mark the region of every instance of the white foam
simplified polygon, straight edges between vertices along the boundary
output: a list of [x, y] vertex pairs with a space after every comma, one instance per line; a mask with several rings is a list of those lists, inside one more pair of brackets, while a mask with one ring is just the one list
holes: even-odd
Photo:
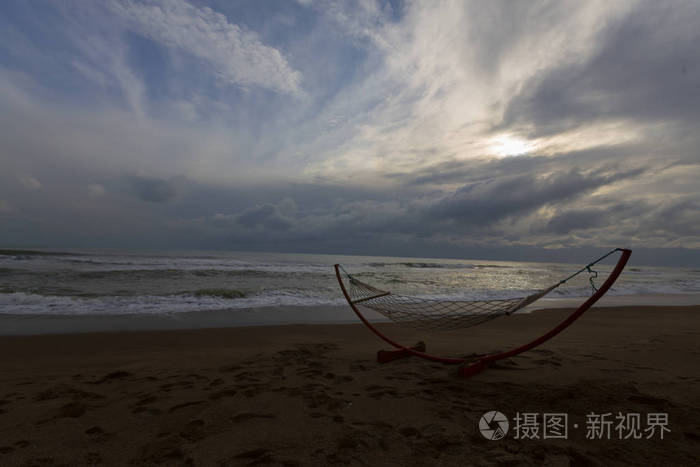
[[213, 297], [197, 297], [189, 295], [154, 296], [110, 296], [89, 298], [18, 293], [0, 294], [0, 314], [25, 315], [98, 315], [155, 314], [233, 309], [245, 309], [278, 306], [282, 307], [317, 306], [335, 306], [344, 304], [342, 299], [325, 299], [318, 297], [303, 295], [290, 291], [278, 290], [251, 297], [232, 299]]
[[[0, 314], [107, 314], [176, 313], [182, 311], [224, 310], [273, 306], [312, 306], [343, 305], [344, 301], [335, 281], [332, 264], [339, 261], [361, 280], [395, 293], [440, 300], [482, 300], [523, 297], [552, 284], [576, 270], [579, 266], [559, 264], [470, 261], [375, 257], [336, 257], [317, 255], [258, 254], [248, 253], [195, 254], [190, 252], [167, 254], [112, 253], [101, 251], [96, 253], [60, 255], [0, 255], [0, 270], [0, 290], [17, 293], [0, 293]], [[685, 294], [700, 296], [700, 270], [634, 267], [626, 270], [605, 297], [612, 298]], [[585, 273], [549, 294], [547, 299], [572, 299], [575, 303], [591, 295], [592, 291]], [[209, 288], [242, 290], [250, 295], [243, 298], [227, 299], [213, 296], [167, 295], [185, 290]], [[596, 267], [599, 273], [596, 283], [600, 287], [612, 265]], [[197, 274], [192, 271], [225, 271], [221, 274]], [[129, 271], [154, 271], [153, 274], [142, 273], [137, 277]], [[70, 296], [50, 295], [55, 293], [75, 294]]]

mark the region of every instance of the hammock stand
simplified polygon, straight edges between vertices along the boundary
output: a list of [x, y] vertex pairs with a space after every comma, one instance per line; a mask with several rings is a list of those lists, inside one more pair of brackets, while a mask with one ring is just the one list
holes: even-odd
[[566, 279], [540, 293], [538, 297], [528, 303], [533, 302], [574, 276], [586, 270], [591, 271], [589, 267], [617, 251], [622, 253], [616, 265], [605, 281], [593, 294], [564, 320], [545, 334], [525, 344], [507, 351], [485, 355], [471, 362], [464, 358], [454, 358], [437, 356], [426, 353], [425, 345], [421, 342], [412, 347], [408, 347], [400, 344], [385, 335], [369, 322], [355, 305], [360, 302], [367, 301], [380, 296], [391, 295], [390, 291], [370, 298], [352, 299], [344, 283], [340, 271], [341, 267], [338, 263], [334, 266], [337, 279], [344, 296], [350, 306], [360, 319], [373, 333], [397, 350], [381, 350], [377, 351], [377, 362], [383, 363], [411, 356], [415, 356], [439, 363], [463, 365], [458, 370], [458, 376], [468, 377], [478, 373], [484, 369], [492, 362], [511, 357], [532, 349], [552, 338], [569, 326], [605, 294], [610, 288], [620, 275], [632, 253], [630, 249], [617, 248], [613, 250]]

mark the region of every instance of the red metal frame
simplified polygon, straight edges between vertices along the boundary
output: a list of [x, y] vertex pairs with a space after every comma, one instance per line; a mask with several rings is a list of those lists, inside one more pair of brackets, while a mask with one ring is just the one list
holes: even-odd
[[[508, 351], [484, 356], [473, 362], [459, 368], [458, 375], [465, 377], [471, 376], [481, 371], [490, 363], [502, 359], [511, 357], [534, 348], [555, 336], [569, 326], [606, 293], [620, 275], [631, 255], [631, 249], [618, 249], [622, 253], [615, 267], [606, 280], [597, 291], [564, 320], [547, 333], [526, 344]], [[379, 362], [382, 363], [408, 356], [417, 356], [432, 361], [449, 364], [460, 364], [467, 363], [467, 359], [457, 358], [441, 357], [425, 353], [425, 347], [406, 347], [389, 338], [381, 332], [365, 318], [352, 301], [342, 279], [337, 263], [335, 269], [337, 279], [344, 296], [350, 306], [364, 324], [377, 336], [398, 350], [392, 351], [379, 351], [377, 357]]]

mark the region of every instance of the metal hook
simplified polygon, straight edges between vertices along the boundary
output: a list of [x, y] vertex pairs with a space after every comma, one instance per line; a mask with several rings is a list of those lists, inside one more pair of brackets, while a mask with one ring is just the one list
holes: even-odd
[[590, 275], [589, 276], [589, 282], [594, 292], [594, 293], [598, 291], [597, 287], [595, 286], [594, 279], [598, 277], [598, 272], [594, 270], [592, 270], [589, 264], [586, 268], [586, 269]]

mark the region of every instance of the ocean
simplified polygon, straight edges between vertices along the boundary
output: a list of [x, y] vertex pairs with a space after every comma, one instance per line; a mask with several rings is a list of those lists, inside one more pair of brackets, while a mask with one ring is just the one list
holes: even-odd
[[[333, 264], [338, 263], [362, 281], [397, 293], [429, 298], [462, 299], [512, 298], [526, 295], [555, 283], [584, 266], [577, 264], [360, 256], [195, 251], [157, 252], [102, 250], [0, 250], [0, 334], [51, 332], [51, 325], [59, 332], [90, 330], [96, 327], [103, 330], [124, 328], [114, 318], [127, 316], [134, 327], [164, 317], [182, 327], [204, 325], [337, 322], [354, 322], [354, 316], [347, 310], [333, 271]], [[700, 303], [700, 269], [690, 269], [638, 266], [629, 264], [618, 281], [605, 298], [606, 303]], [[555, 306], [559, 303], [576, 303], [591, 294], [590, 274], [583, 273], [551, 294], [537, 306]], [[618, 255], [614, 256], [593, 268], [599, 275], [593, 282], [599, 285], [615, 263]], [[74, 327], [81, 316], [94, 325]], [[329, 315], [331, 307], [339, 312]], [[201, 318], [217, 316], [214, 321]]]

